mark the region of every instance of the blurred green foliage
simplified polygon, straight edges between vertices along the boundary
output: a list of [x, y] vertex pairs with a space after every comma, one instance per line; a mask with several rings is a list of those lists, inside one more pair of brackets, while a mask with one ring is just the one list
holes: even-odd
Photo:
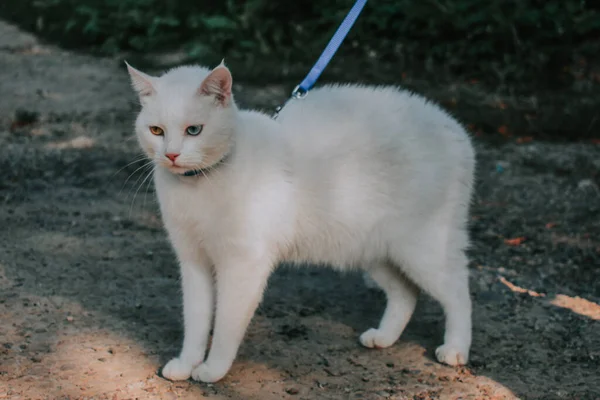
[[[600, 4], [589, 0], [379, 0], [369, 2], [341, 52], [358, 60], [373, 60], [391, 63], [402, 69], [406, 68], [462, 74], [498, 85], [530, 82], [551, 76], [549, 85], [569, 84], [574, 78], [568, 67], [582, 60], [600, 55]], [[316, 58], [354, 0], [330, 0], [278, 2], [266, 0], [233, 1], [179, 0], [3, 0], [2, 13], [23, 24], [35, 27], [64, 44], [91, 47], [105, 53], [132, 50], [140, 52], [184, 48], [194, 59], [214, 61], [223, 57], [251, 62], [260, 59], [308, 66]]]
[[[493, 132], [508, 137], [512, 134], [576, 138], [599, 137], [600, 130], [600, 0], [370, 0], [320, 82], [335, 80], [399, 84], [433, 98], [468, 123], [473, 132]], [[215, 66], [224, 56], [239, 82], [245, 80], [254, 84], [283, 82], [291, 88], [310, 68], [355, 0], [283, 1], [254, 0], [0, 0], [0, 17], [8, 19], [50, 41], [65, 47], [125, 57], [137, 67], [157, 71], [179, 63], [196, 62]]]

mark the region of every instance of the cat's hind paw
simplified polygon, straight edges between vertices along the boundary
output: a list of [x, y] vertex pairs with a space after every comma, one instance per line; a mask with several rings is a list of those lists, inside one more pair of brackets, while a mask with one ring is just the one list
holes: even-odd
[[460, 350], [455, 346], [445, 344], [438, 347], [435, 352], [436, 356], [439, 362], [452, 366], [463, 365], [467, 363], [468, 359], [468, 351], [464, 351]]
[[213, 383], [218, 381], [222, 379], [228, 372], [228, 368], [212, 368], [208, 363], [204, 363], [194, 368], [191, 375], [194, 380], [203, 382], [208, 383]]
[[362, 334], [359, 339], [361, 343], [364, 347], [371, 348], [375, 348], [380, 349], [389, 347], [393, 345], [397, 339], [397, 337], [391, 337], [384, 332], [378, 329], [372, 328]]
[[187, 380], [191, 376], [192, 370], [195, 367], [191, 364], [185, 362], [179, 358], [173, 358], [166, 364], [162, 371], [162, 375], [167, 379], [174, 381]]

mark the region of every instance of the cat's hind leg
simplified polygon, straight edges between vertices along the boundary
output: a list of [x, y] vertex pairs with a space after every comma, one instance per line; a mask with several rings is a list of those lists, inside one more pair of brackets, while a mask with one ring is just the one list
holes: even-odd
[[402, 274], [399, 269], [387, 262], [382, 262], [374, 265], [369, 270], [369, 275], [377, 285], [385, 292], [387, 299], [387, 305], [378, 328], [372, 328], [364, 332], [360, 337], [360, 341], [363, 346], [370, 348], [385, 348], [391, 346], [397, 341], [410, 319], [416, 306], [418, 291], [417, 287], [409, 281]]
[[446, 276], [445, 288], [435, 296], [442, 305], [446, 316], [444, 342], [444, 344], [438, 347], [435, 352], [438, 361], [449, 365], [463, 365], [467, 363], [472, 339], [472, 306], [469, 289], [469, 274], [467, 266], [468, 262], [467, 258], [462, 249], [460, 250], [455, 250], [452, 255], [448, 257], [448, 261], [452, 266], [452, 273]]
[[436, 349], [436, 356], [438, 361], [450, 365], [461, 365], [467, 363], [471, 340], [472, 331], [471, 313], [472, 307], [469, 290], [467, 258], [463, 250], [467, 242], [466, 233], [460, 229], [451, 229], [443, 226], [437, 225], [421, 233], [415, 241], [400, 243], [391, 248], [392, 259], [398, 263], [410, 279], [422, 289], [428, 293], [442, 305], [446, 318], [444, 344]]

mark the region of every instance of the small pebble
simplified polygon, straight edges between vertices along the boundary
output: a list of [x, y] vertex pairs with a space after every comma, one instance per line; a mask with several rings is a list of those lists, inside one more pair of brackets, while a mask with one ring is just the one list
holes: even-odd
[[73, 322], [74, 320], [75, 319], [71, 316], [67, 316], [66, 319], [68, 322]]
[[510, 165], [511, 164], [505, 161], [498, 161], [496, 164], [496, 172], [501, 173], [505, 171]]
[[286, 391], [288, 394], [295, 395], [299, 393], [299, 390], [296, 388], [290, 388], [286, 389]]
[[577, 187], [578, 185], [578, 189], [583, 190], [589, 189], [589, 188], [593, 189], [598, 190], [598, 186], [590, 179], [584, 179], [580, 181], [579, 181]]

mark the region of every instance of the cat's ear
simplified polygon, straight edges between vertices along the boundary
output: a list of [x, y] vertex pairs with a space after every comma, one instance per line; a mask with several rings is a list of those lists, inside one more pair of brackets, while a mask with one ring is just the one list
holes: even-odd
[[154, 78], [132, 67], [126, 62], [125, 62], [130, 76], [133, 88], [137, 92], [140, 97], [144, 97], [152, 95], [155, 91], [153, 84]]
[[221, 106], [227, 106], [231, 98], [232, 80], [232, 76], [228, 68], [222, 63], [212, 70], [199, 87], [198, 92], [201, 95], [210, 96], [214, 96], [217, 102]]

